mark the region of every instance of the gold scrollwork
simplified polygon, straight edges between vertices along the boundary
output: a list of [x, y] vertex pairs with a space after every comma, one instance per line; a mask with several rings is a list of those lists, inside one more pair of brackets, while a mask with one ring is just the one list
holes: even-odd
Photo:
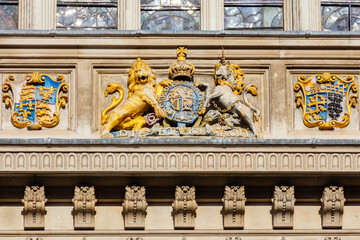
[[[294, 91], [297, 92], [301, 91], [303, 94], [297, 93], [295, 96], [296, 106], [303, 109], [303, 122], [308, 127], [318, 127], [322, 130], [331, 130], [335, 128], [344, 128], [349, 124], [351, 116], [350, 111], [352, 107], [355, 107], [358, 97], [357, 90], [358, 92], [358, 87], [354, 80], [354, 76], [348, 75], [346, 81], [337, 75], [328, 73], [314, 75], [306, 79], [305, 75], [300, 75], [294, 86]], [[342, 94], [346, 96], [346, 111], [344, 111], [340, 121], [332, 119], [329, 121], [324, 120], [320, 113], [324, 113], [328, 111], [326, 107], [327, 103], [327, 99], [320, 93], [326, 93], [335, 88], [334, 85], [339, 87], [336, 90], [338, 94]], [[343, 86], [347, 86], [341, 89], [340, 85]], [[350, 91], [353, 93], [350, 96]]]

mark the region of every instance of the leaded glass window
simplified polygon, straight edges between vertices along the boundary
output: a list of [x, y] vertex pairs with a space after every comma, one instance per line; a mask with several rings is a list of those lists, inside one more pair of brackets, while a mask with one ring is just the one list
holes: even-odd
[[283, 30], [283, 0], [225, 0], [224, 3], [225, 8], [224, 13], [225, 18], [224, 21], [225, 29], [229, 30], [250, 29], [262, 29]]
[[200, 30], [200, 0], [141, 0], [141, 28], [144, 30], [152, 30], [156, 31], [169, 30], [179, 31], [186, 30]]
[[360, 31], [360, 0], [347, 1], [333, 0], [332, 1], [328, 0], [324, 0], [322, 3], [322, 31]]
[[14, 30], [18, 29], [18, 1], [16, 0], [0, 0], [0, 30]]
[[117, 21], [118, 17], [117, 0], [59, 0], [57, 7], [57, 28], [62, 29], [117, 29]]

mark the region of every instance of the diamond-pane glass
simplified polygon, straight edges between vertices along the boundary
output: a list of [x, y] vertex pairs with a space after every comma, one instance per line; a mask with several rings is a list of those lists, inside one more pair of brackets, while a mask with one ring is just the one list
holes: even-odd
[[[110, 0], [96, 1], [80, 0], [75, 1], [71, 1], [72, 4], [66, 5], [66, 1], [58, 2], [57, 15], [57, 28], [64, 29], [117, 29], [117, 7], [116, 1]], [[80, 2], [78, 4], [75, 2]]]
[[142, 26], [140, 27], [144, 30], [151, 30], [155, 31], [170, 30], [178, 31], [187, 30], [191, 30], [195, 31], [200, 29], [200, 0], [141, 0], [141, 20]]
[[0, 4], [0, 30], [17, 30], [18, 28], [18, 6], [13, 4]]
[[283, 1], [275, 0], [260, 1], [258, 0], [225, 0], [225, 7], [224, 11], [225, 15], [224, 23], [225, 21], [225, 29], [233, 30], [240, 29], [283, 29]]

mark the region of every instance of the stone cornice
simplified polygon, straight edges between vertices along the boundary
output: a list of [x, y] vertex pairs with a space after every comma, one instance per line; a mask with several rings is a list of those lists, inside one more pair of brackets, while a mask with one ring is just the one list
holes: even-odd
[[60, 138], [0, 138], [0, 146], [9, 145], [46, 145], [50, 146], [67, 145], [100, 145], [104, 146], [109, 145], [115, 146], [117, 145], [121, 146], [125, 145], [129, 146], [150, 145], [187, 145], [191, 146], [208, 145], [225, 147], [227, 146], [231, 147], [238, 146], [281, 146], [308, 146], [312, 147], [321, 146], [360, 146], [360, 139], [321, 139], [317, 138], [307, 139], [256, 139], [234, 138], [158, 138], [135, 138], [113, 139], [83, 138], [71, 138], [73, 139]]

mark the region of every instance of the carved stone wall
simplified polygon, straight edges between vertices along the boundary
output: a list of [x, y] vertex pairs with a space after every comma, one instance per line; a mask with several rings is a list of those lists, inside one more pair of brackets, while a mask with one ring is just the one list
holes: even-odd
[[174, 226], [175, 229], [195, 229], [195, 224], [196, 210], [198, 207], [195, 196], [195, 187], [183, 186], [176, 186], [175, 195], [175, 199], [172, 205], [173, 210]]
[[343, 219], [344, 205], [346, 200], [344, 196], [344, 194], [343, 187], [334, 186], [330, 186], [325, 188], [321, 199], [322, 207], [322, 224], [323, 228], [342, 228], [343, 223]]
[[95, 196], [95, 190], [94, 186], [90, 187], [85, 186], [79, 187], [76, 186], [74, 192], [74, 196], [72, 200], [72, 201], [74, 205], [73, 215], [74, 219], [74, 229], [94, 229], [95, 227], [95, 213], [96, 215], [95, 206], [97, 200]]
[[138, 187], [140, 186], [126, 186], [125, 199], [123, 203], [123, 210], [125, 229], [145, 229], [145, 224], [146, 210], [148, 205], [146, 201], [145, 188], [144, 186]]
[[46, 212], [45, 207], [47, 200], [45, 196], [45, 189], [43, 185], [42, 187], [36, 186], [26, 186], [24, 194], [24, 198], [22, 200], [24, 207], [23, 213], [24, 217], [24, 229], [28, 230], [29, 229], [45, 229], [45, 216]]
[[273, 205], [273, 210], [272, 214], [273, 218], [273, 227], [276, 228], [293, 228], [293, 218], [295, 201], [295, 193], [294, 186], [289, 187], [287, 186], [275, 186], [274, 195], [272, 199]]
[[225, 189], [224, 196], [222, 200], [224, 205], [223, 206], [223, 219], [224, 229], [242, 229], [244, 226], [244, 222], [245, 204], [246, 200], [245, 195], [245, 187], [243, 186], [232, 186], [230, 187], [226, 186]]

